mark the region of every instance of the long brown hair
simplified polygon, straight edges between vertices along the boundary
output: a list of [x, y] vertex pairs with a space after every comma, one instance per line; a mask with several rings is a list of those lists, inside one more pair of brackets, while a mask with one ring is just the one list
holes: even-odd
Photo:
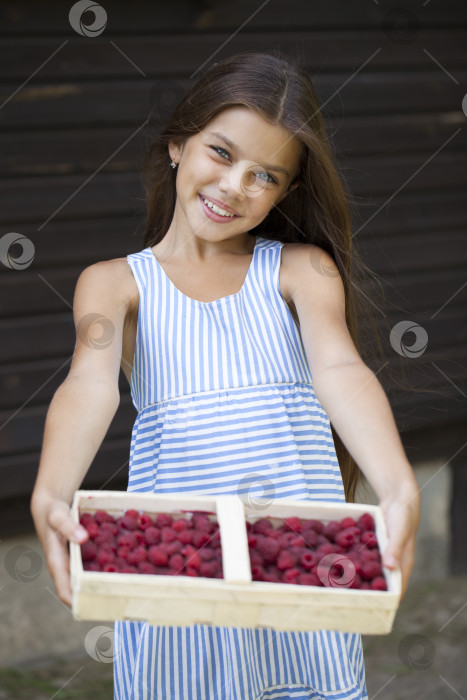
[[[368, 303], [371, 283], [379, 283], [375, 275], [360, 258], [353, 244], [351, 220], [349, 208], [350, 196], [339, 173], [315, 92], [309, 77], [297, 61], [275, 49], [270, 52], [243, 52], [216, 63], [206, 70], [180, 101], [149, 146], [143, 164], [143, 181], [147, 197], [147, 213], [144, 237], [144, 246], [152, 246], [161, 241], [171, 224], [176, 200], [175, 173], [169, 166], [168, 141], [181, 144], [189, 137], [204, 129], [221, 110], [234, 106], [247, 106], [272, 124], [283, 127], [298, 139], [302, 147], [302, 155], [297, 179], [299, 186], [287, 195], [278, 206], [273, 207], [265, 219], [248, 233], [273, 240], [313, 244], [320, 247], [332, 256], [339, 270], [345, 290], [345, 313], [349, 332], [363, 360], [370, 360], [375, 346], [380, 357], [384, 357], [377, 324]], [[333, 437], [347, 500], [353, 500], [361, 474], [360, 470], [331, 424]], [[358, 327], [358, 317], [364, 318], [369, 334], [365, 341]]]

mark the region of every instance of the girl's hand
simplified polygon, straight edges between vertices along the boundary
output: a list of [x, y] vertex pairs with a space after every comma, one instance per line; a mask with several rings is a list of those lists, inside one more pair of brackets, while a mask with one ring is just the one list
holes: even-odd
[[388, 498], [380, 502], [384, 515], [389, 539], [388, 544], [382, 555], [383, 564], [389, 569], [400, 568], [401, 572], [401, 601], [405, 594], [413, 566], [415, 543], [415, 539], [419, 524], [419, 490], [409, 492], [394, 498]]
[[71, 608], [72, 598], [68, 544], [69, 540], [80, 544], [88, 539], [88, 533], [81, 525], [77, 525], [71, 518], [69, 505], [65, 502], [57, 499], [47, 499], [46, 503], [41, 505], [39, 501], [31, 505], [31, 510], [40, 542], [44, 551], [49, 572], [53, 580], [59, 599]]

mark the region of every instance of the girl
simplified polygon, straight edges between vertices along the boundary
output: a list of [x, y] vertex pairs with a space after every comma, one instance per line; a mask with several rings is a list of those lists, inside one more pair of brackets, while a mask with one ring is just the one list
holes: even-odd
[[[404, 594], [411, 571], [420, 497], [384, 391], [360, 355], [355, 313], [361, 295], [354, 279], [363, 266], [353, 249], [348, 203], [335, 168], [319, 108], [306, 71], [278, 51], [269, 53], [241, 53], [211, 67], [186, 95], [148, 151], [145, 170], [148, 211], [143, 250], [123, 258], [100, 262], [85, 269], [78, 279], [74, 302], [77, 341], [70, 374], [54, 395], [47, 417], [40, 467], [30, 507], [60, 599], [71, 604], [67, 540], [83, 542], [87, 535], [69, 519], [69, 505], [106, 433], [119, 404], [118, 380], [120, 366], [128, 379], [137, 415], [132, 433], [128, 490], [167, 493], [186, 491], [201, 494], [236, 493], [243, 499], [255, 496], [340, 501], [353, 499], [361, 469], [373, 487], [384, 510], [389, 536], [384, 565], [401, 568]], [[151, 626], [141, 622], [115, 622], [114, 688], [116, 700], [158, 698], [241, 700], [367, 698], [360, 635], [335, 632], [284, 633], [266, 629], [225, 628], [200, 624], [187, 627]], [[107, 342], [93, 343], [91, 318], [97, 313], [106, 320]]]

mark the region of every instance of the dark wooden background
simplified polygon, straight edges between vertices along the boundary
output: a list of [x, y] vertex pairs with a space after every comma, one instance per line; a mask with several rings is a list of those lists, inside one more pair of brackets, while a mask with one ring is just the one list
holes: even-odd
[[[388, 386], [388, 393], [408, 455], [414, 464], [429, 458], [442, 459], [453, 471], [455, 489], [452, 507], [454, 570], [466, 554], [464, 509], [467, 502], [467, 367], [467, 322], [466, 166], [467, 132], [462, 102], [467, 90], [467, 4], [461, 1], [389, 2], [373, 0], [337, 0], [248, 2], [104, 2], [108, 25], [98, 37], [79, 36], [68, 23], [70, 3], [27, 1], [0, 4], [0, 64], [3, 68], [0, 89], [1, 156], [0, 236], [13, 231], [29, 237], [35, 245], [35, 261], [23, 271], [0, 265], [0, 439], [1, 527], [5, 533], [31, 529], [28, 501], [37, 470], [46, 412], [54, 392], [67, 374], [74, 346], [72, 303], [77, 277], [85, 266], [142, 249], [144, 203], [140, 174], [141, 157], [158, 120], [181, 96], [205, 66], [239, 51], [278, 48], [301, 59], [314, 83], [343, 177], [351, 191], [356, 246], [370, 266], [381, 276], [387, 298], [395, 307], [384, 319], [391, 326], [407, 318], [428, 331], [428, 349], [418, 358], [402, 358], [387, 344], [391, 367], [402, 369], [411, 392]], [[131, 430], [135, 415], [127, 381], [121, 374], [121, 405], [85, 481], [84, 487], [126, 488]], [[94, 18], [90, 12], [82, 18], [88, 25]]]

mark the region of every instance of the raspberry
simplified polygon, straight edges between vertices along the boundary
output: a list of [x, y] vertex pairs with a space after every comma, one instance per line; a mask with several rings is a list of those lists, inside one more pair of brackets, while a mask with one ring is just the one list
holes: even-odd
[[259, 539], [257, 546], [257, 550], [262, 557], [265, 563], [271, 563], [275, 561], [278, 555], [280, 550], [280, 546], [279, 542], [271, 538], [267, 537], [264, 537]]
[[144, 532], [144, 540], [147, 545], [154, 545], [159, 543], [161, 539], [161, 533], [160, 529], [153, 526], [149, 526]]
[[102, 571], [105, 572], [117, 572], [118, 570], [117, 566], [115, 564], [109, 563], [110, 564], [106, 564], [102, 567]]
[[363, 581], [360, 587], [360, 590], [367, 590], [371, 589], [371, 586], [369, 582], [365, 581]]
[[282, 550], [279, 554], [277, 558], [276, 565], [279, 570], [283, 571], [286, 569], [292, 568], [296, 562], [295, 557], [291, 553], [286, 550]]
[[177, 520], [175, 520], [172, 524], [172, 528], [175, 532], [180, 533], [187, 530], [189, 526], [188, 522], [185, 518], [181, 518]]
[[153, 521], [151, 517], [144, 513], [138, 517], [137, 522], [138, 528], [143, 531], [147, 530], [147, 529], [153, 525]]
[[156, 518], [155, 522], [156, 526], [162, 529], [164, 527], [169, 527], [171, 526], [173, 521], [173, 517], [171, 515], [164, 513], [159, 513]]
[[133, 511], [127, 511], [123, 517], [122, 518], [122, 523], [123, 527], [130, 531], [135, 530], [138, 526], [138, 518], [128, 514], [131, 512], [135, 512]]
[[127, 566], [121, 569], [120, 572], [121, 573], [138, 573], [138, 568], [128, 565]]
[[303, 547], [307, 544], [306, 543], [304, 539], [301, 535], [296, 535], [293, 540], [292, 538], [289, 546], [294, 547]]
[[290, 568], [283, 572], [282, 577], [282, 581], [285, 583], [296, 583], [298, 578], [300, 575], [300, 570], [296, 568]]
[[86, 523], [87, 524], [91, 522], [95, 523], [93, 515], [91, 513], [85, 512], [80, 515], [80, 519], [79, 520], [80, 524], [84, 527], [86, 527]]
[[324, 526], [323, 533], [329, 540], [333, 541], [337, 533], [341, 530], [341, 526], [339, 522], [335, 521], [330, 521]]
[[163, 551], [169, 556], [173, 554], [182, 551], [183, 545], [179, 540], [175, 540], [172, 542], [162, 542], [158, 547]]
[[163, 526], [161, 532], [161, 538], [162, 542], [170, 542], [174, 541], [177, 537], [176, 532], [173, 531], [171, 527], [167, 526]]
[[148, 550], [148, 558], [150, 562], [156, 566], [161, 566], [167, 564], [168, 560], [167, 554], [161, 551], [156, 545], [151, 545]]
[[202, 560], [204, 561], [208, 561], [214, 558], [215, 556], [215, 550], [209, 547], [205, 547], [200, 550], [199, 549], [199, 554]]
[[128, 565], [128, 561], [124, 558], [121, 557], [117, 555], [115, 561], [115, 565], [119, 571], [120, 570]]
[[368, 547], [371, 548], [376, 548], [378, 545], [376, 535], [374, 532], [368, 530], [363, 532], [361, 536], [360, 541]]
[[201, 513], [193, 513], [192, 519], [193, 525], [195, 529], [203, 531], [209, 533], [214, 529], [214, 525], [209, 518], [207, 514]]
[[204, 577], [208, 577], [212, 578], [215, 577], [219, 570], [219, 566], [218, 562], [214, 561], [210, 561], [208, 562], [203, 562], [200, 567], [199, 571], [200, 575]]
[[354, 589], [360, 589], [362, 585], [362, 580], [359, 574], [355, 573], [354, 577], [351, 584], [350, 584], [349, 588]]
[[343, 530], [351, 527], [355, 527], [356, 526], [356, 522], [353, 518], [349, 517], [344, 517], [340, 522], [341, 527]]
[[100, 566], [97, 562], [93, 561], [91, 562], [84, 562], [83, 565], [83, 569], [87, 571], [101, 571], [101, 567]]
[[96, 555], [96, 560], [99, 565], [103, 568], [107, 564], [114, 563], [115, 559], [115, 555], [111, 552], [100, 548]]
[[195, 548], [190, 545], [186, 545], [180, 552], [186, 557], [186, 566], [194, 569], [199, 570], [202, 563], [202, 560], [198, 552]]
[[87, 531], [89, 535], [90, 538], [93, 539], [98, 536], [99, 532], [99, 526], [93, 520], [91, 521], [86, 521], [83, 525]]
[[322, 534], [324, 527], [323, 523], [322, 522], [318, 520], [310, 519], [311, 520], [306, 520], [303, 522], [302, 529], [305, 530], [312, 529], [318, 534]]
[[364, 548], [358, 552], [361, 562], [374, 561], [380, 561], [380, 554], [378, 549], [368, 549]]
[[371, 583], [371, 589], [374, 590], [378, 590], [382, 591], [387, 590], [387, 585], [385, 579], [381, 576], [376, 576]]
[[120, 547], [124, 547], [130, 549], [131, 549], [133, 545], [133, 541], [131, 537], [127, 534], [122, 534], [117, 536], [116, 541], [118, 546]]
[[118, 526], [113, 522], [108, 521], [104, 521], [100, 527], [100, 531], [103, 532], [109, 532], [112, 536], [116, 536], [118, 534], [119, 530]]
[[272, 524], [269, 519], [265, 518], [261, 518], [253, 523], [253, 532], [259, 534], [266, 534], [266, 532], [272, 528]]
[[282, 533], [279, 539], [279, 543], [281, 547], [285, 549], [291, 546], [291, 541], [295, 539], [296, 535], [292, 532]]
[[178, 532], [178, 540], [183, 544], [191, 544], [193, 541], [193, 530], [189, 529], [188, 529]]
[[318, 536], [315, 530], [310, 528], [311, 529], [303, 530], [302, 532], [302, 536], [306, 543], [309, 547], [315, 547], [318, 543]]
[[181, 554], [177, 553], [174, 553], [170, 558], [168, 562], [169, 567], [173, 570], [179, 573], [183, 570], [184, 566], [184, 558]]
[[110, 544], [115, 542], [114, 536], [109, 532], [104, 531], [101, 529], [99, 533], [94, 539], [95, 544], [99, 546], [103, 545], [107, 543], [111, 543]]
[[317, 586], [321, 586], [322, 584], [318, 577], [312, 573], [300, 573], [299, 578], [298, 576], [297, 583], [300, 585]]
[[255, 565], [251, 567], [252, 579], [253, 580], [263, 580], [264, 574], [264, 570], [263, 566], [259, 565]]
[[360, 573], [361, 577], [365, 580], [369, 580], [370, 581], [375, 578], [381, 576], [382, 570], [380, 563], [373, 561], [362, 562], [361, 567]]
[[137, 530], [132, 532], [128, 535], [130, 539], [132, 548], [133, 547], [145, 546], [145, 538], [143, 532]]
[[262, 565], [263, 563], [263, 559], [262, 557], [256, 549], [250, 549], [249, 552], [251, 565], [253, 566], [258, 565]]
[[300, 560], [300, 564], [309, 572], [313, 567], [317, 565], [318, 561], [318, 557], [317, 554], [309, 550], [307, 550], [301, 555]]
[[258, 537], [256, 534], [250, 533], [247, 535], [248, 545], [249, 547], [254, 548], [256, 547], [258, 541]]
[[156, 572], [156, 568], [154, 565], [147, 561], [143, 561], [138, 564], [138, 569], [141, 573], [146, 574], [155, 574]]
[[143, 547], [138, 547], [132, 551], [128, 553], [127, 558], [128, 564], [136, 566], [141, 562], [147, 560], [148, 556], [147, 550]]
[[108, 513], [104, 511], [100, 510], [97, 510], [94, 516], [95, 521], [98, 525], [102, 525], [105, 522], [109, 522], [113, 523], [114, 522], [114, 518]]
[[357, 525], [363, 530], [367, 530], [374, 531], [375, 525], [373, 517], [368, 513], [364, 513], [359, 517], [357, 521]]
[[97, 546], [92, 540], [88, 540], [81, 545], [81, 556], [83, 562], [89, 562], [95, 559], [97, 551]]
[[210, 542], [210, 535], [205, 531], [198, 531], [198, 530], [193, 533], [193, 544], [194, 544], [196, 548], [200, 548], [204, 545]]
[[[351, 547], [353, 545], [358, 541], [357, 536], [360, 531], [356, 527], [350, 526], [335, 534], [335, 543], [342, 547], [347, 548]], [[351, 520], [351, 518], [347, 518], [346, 520]]]
[[195, 568], [188, 566], [187, 565], [185, 575], [193, 577], [198, 577], [199, 575], [199, 573]]
[[292, 531], [296, 533], [300, 533], [302, 529], [302, 524], [301, 520], [297, 517], [292, 516], [288, 518], [284, 519], [283, 523], [286, 529]]
[[339, 551], [340, 549], [338, 545], [330, 543], [326, 543], [328, 544], [323, 544], [319, 546], [316, 552], [319, 556], [321, 558], [328, 554], [335, 553], [340, 553]]

